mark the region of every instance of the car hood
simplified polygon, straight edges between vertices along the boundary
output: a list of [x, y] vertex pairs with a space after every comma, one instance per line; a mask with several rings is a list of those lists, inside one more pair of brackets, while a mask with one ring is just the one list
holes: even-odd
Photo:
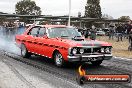
[[85, 39], [81, 41], [72, 40], [68, 39], [61, 39], [61, 41], [68, 44], [72, 47], [77, 47], [75, 46], [81, 47], [82, 46], [87, 47], [91, 47], [91, 46], [95, 47], [106, 46], [111, 46], [113, 45], [107, 42], [95, 40], [88, 40], [90, 39], [87, 40]]

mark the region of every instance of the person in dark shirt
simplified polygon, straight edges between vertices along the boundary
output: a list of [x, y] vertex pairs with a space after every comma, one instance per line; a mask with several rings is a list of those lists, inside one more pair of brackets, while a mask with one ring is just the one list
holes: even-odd
[[86, 39], [87, 37], [88, 39], [89, 32], [88, 28], [87, 31], [86, 29], [84, 35]]
[[121, 40], [122, 42], [123, 40], [122, 41], [123, 34], [125, 31], [125, 30], [121, 24], [119, 24], [119, 25], [116, 29], [117, 39], [118, 37], [117, 42]]
[[131, 21], [128, 21], [127, 25], [126, 23], [125, 26], [127, 36], [127, 40], [129, 37], [129, 32], [130, 32], [132, 28]]
[[132, 25], [129, 25], [128, 34], [129, 38], [128, 36], [129, 41], [131, 41], [131, 37], [130, 37], [132, 30]]
[[113, 41], [114, 37], [114, 32], [115, 34], [114, 26], [111, 26], [110, 24], [109, 33], [109, 40], [112, 39]]
[[91, 31], [90, 38], [91, 40], [95, 40], [96, 38], [96, 31], [97, 33], [96, 27], [95, 29], [91, 29], [90, 33]]
[[128, 50], [130, 50], [131, 52], [132, 48], [132, 28], [129, 33], [129, 39], [130, 47], [129, 45]]

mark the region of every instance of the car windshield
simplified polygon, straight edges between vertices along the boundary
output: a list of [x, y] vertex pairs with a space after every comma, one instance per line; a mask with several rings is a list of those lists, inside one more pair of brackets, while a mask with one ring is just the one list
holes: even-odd
[[81, 34], [74, 28], [50, 28], [52, 29], [48, 29], [48, 33], [50, 38], [63, 37], [65, 37], [68, 38], [66, 37], [70, 38], [77, 37], [81, 37]]

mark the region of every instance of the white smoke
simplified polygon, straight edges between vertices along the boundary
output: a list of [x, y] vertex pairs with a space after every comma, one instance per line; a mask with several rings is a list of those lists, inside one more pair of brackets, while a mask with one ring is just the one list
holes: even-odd
[[20, 50], [15, 44], [15, 33], [13, 33], [14, 31], [13, 32], [8, 30], [8, 29], [1, 26], [0, 27], [0, 49], [5, 50], [5, 51], [17, 54], [21, 55], [20, 54]]

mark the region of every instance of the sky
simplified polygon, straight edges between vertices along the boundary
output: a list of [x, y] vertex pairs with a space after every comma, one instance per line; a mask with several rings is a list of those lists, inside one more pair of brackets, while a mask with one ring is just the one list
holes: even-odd
[[[132, 0], [100, 0], [101, 10], [102, 8], [102, 14], [107, 14], [111, 16], [116, 19], [117, 18], [121, 17], [122, 16], [130, 16], [132, 20], [132, 9], [131, 4], [132, 6]], [[68, 9], [69, 5], [69, 0], [32, 0], [36, 2], [37, 6], [41, 7], [42, 13], [44, 15], [52, 15], [59, 16], [68, 15], [69, 11], [68, 12], [69, 8]], [[87, 3], [87, 0], [71, 0], [71, 15], [73, 16], [77, 16], [78, 12], [81, 12], [83, 17], [83, 15], [84, 15], [86, 3]], [[0, 0], [0, 12], [13, 13], [15, 12], [15, 4], [19, 1], [21, 0]]]

